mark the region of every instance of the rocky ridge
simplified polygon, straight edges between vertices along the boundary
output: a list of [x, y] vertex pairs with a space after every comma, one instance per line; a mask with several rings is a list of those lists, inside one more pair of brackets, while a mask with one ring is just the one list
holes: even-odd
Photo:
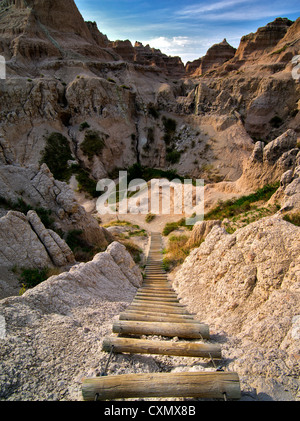
[[[42, 11], [37, 2], [32, 2], [31, 7], [23, 9], [22, 2], [1, 2], [3, 10], [1, 15], [2, 29], [1, 44], [6, 57], [9, 77], [5, 85], [0, 81], [0, 89], [3, 105], [1, 114], [3, 118], [0, 134], [1, 154], [5, 163], [16, 161], [26, 165], [38, 163], [45, 144], [44, 137], [55, 130], [64, 134], [69, 141], [77, 163], [85, 168], [94, 180], [109, 174], [117, 168], [127, 168], [137, 162], [150, 167], [171, 168], [183, 174], [212, 180], [217, 178], [236, 179], [241, 175], [241, 162], [238, 155], [227, 164], [221, 164], [224, 149], [230, 154], [235, 148], [234, 142], [248, 144], [247, 158], [251, 153], [251, 139], [273, 140], [290, 128], [298, 131], [299, 119], [298, 106], [299, 86], [293, 78], [291, 60], [297, 49], [298, 22], [293, 23], [285, 19], [278, 19], [258, 31], [254, 38], [260, 40], [253, 43], [253, 51], [260, 51], [259, 59], [251, 53], [241, 59], [239, 50], [249, 50], [244, 45], [247, 41], [242, 39], [240, 49], [235, 53], [225, 40], [209, 49], [207, 56], [201, 59], [201, 77], [185, 78], [179, 59], [166, 56], [148, 46], [144, 47], [138, 41], [133, 47], [129, 41], [110, 41], [98, 29], [96, 23], [86, 23], [74, 13], [75, 20], [62, 36], [57, 30], [56, 15], [57, 3], [53, 3], [47, 15]], [[16, 33], [22, 33], [22, 42], [32, 42], [36, 47], [42, 39], [52, 50], [55, 43], [65, 42], [64, 52], [39, 56], [39, 60], [24, 61], [20, 53], [12, 54], [13, 49], [9, 47], [16, 39]], [[87, 122], [92, 128], [105, 136], [107, 140], [101, 153], [89, 158], [82, 155], [80, 146], [84, 139], [84, 133], [78, 129], [83, 122]], [[174, 119], [178, 125], [170, 146], [164, 142], [165, 130], [162, 117]], [[13, 30], [9, 29], [7, 13], [17, 20]], [[49, 38], [37, 28], [39, 22], [48, 30]], [[214, 167], [215, 174], [207, 175], [206, 166]], [[80, 54], [73, 49], [74, 45], [84, 47]], [[35, 17], [28, 20], [21, 16], [26, 12]], [[74, 34], [71, 27], [78, 24], [79, 30]], [[36, 40], [31, 37], [30, 32], [35, 33]], [[68, 6], [71, 11], [74, 6], [70, 2]], [[170, 154], [170, 150], [175, 150], [175, 155]], [[217, 128], [212, 132], [208, 127]], [[279, 106], [283, 100], [285, 107]], [[210, 138], [203, 136], [209, 132]], [[82, 89], [87, 93], [81, 96]]]
[[215, 69], [234, 57], [237, 50], [229, 44], [225, 38], [221, 43], [213, 45], [214, 46], [210, 47], [205, 56], [193, 62], [188, 62], [186, 66], [186, 71], [188, 75], [200, 76], [206, 73]]
[[0, 267], [6, 266], [10, 268], [17, 265], [28, 268], [33, 267], [39, 268], [51, 266], [59, 267], [74, 264], [75, 262], [74, 256], [71, 250], [58, 234], [51, 230], [45, 228], [35, 211], [29, 211], [26, 216], [19, 212], [9, 211], [8, 214], [0, 219], [1, 248]]
[[113, 242], [104, 253], [97, 254], [91, 262], [75, 265], [69, 271], [50, 278], [33, 289], [28, 291], [21, 297], [11, 297], [0, 301], [1, 317], [5, 319], [5, 331], [1, 330], [0, 345], [1, 363], [0, 386], [0, 400], [11, 401], [44, 400], [80, 400], [80, 392], [81, 378], [95, 370], [99, 373], [106, 363], [107, 355], [101, 351], [101, 341], [111, 330], [112, 319], [130, 303], [142, 281], [141, 273], [122, 244]]
[[0, 196], [11, 203], [17, 204], [19, 200], [23, 200], [26, 204], [35, 208], [41, 207], [51, 212], [50, 216], [53, 217], [53, 225], [55, 229], [65, 232], [76, 229], [82, 230], [84, 238], [88, 243], [97, 245], [104, 248], [113, 240], [106, 230], [99, 226], [95, 218], [88, 214], [82, 206], [76, 201], [74, 193], [66, 183], [55, 180], [47, 166], [44, 163], [40, 168], [34, 166], [28, 167], [24, 167], [13, 165], [0, 166]]
[[248, 390], [250, 396], [254, 389], [259, 394], [265, 394], [263, 400], [299, 400], [299, 394], [299, 280], [299, 228], [282, 220], [280, 216], [268, 217], [238, 230], [233, 234], [228, 234], [222, 227], [214, 226], [200, 247], [193, 251], [176, 274], [173, 285], [190, 311], [195, 312], [201, 320], [212, 325], [212, 329], [219, 338], [223, 337], [228, 370], [238, 370], [244, 391]]

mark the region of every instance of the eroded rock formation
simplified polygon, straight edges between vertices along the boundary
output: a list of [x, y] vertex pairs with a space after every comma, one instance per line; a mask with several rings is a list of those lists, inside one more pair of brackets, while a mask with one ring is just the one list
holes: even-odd
[[271, 400], [295, 400], [297, 395], [299, 347], [300, 343], [299, 326], [299, 297], [300, 244], [299, 240], [300, 228], [282, 220], [280, 216], [268, 217], [238, 230], [233, 234], [229, 234], [221, 227], [214, 227], [201, 246], [193, 251], [177, 273], [173, 284], [190, 311], [196, 313], [199, 319], [212, 325], [215, 332], [220, 334], [224, 333], [234, 347], [225, 352], [231, 370], [236, 370], [240, 373], [241, 381], [246, 377], [249, 391], [253, 388], [268, 394]]
[[102, 338], [110, 334], [112, 319], [130, 303], [142, 281], [141, 273], [132, 260], [125, 247], [118, 243], [112, 243], [106, 251], [96, 255], [91, 262], [74, 266], [70, 271], [50, 278], [33, 289], [28, 291], [21, 297], [11, 297], [0, 301], [0, 312], [5, 330], [1, 330], [1, 347], [0, 400], [81, 400], [79, 390], [82, 377], [90, 374], [92, 365], [98, 374], [104, 368], [108, 356], [101, 351]]
[[193, 62], [188, 62], [186, 68], [188, 75], [199, 76], [217, 68], [235, 56], [236, 49], [229, 44], [225, 38], [221, 43], [213, 45], [214, 46], [210, 47], [205, 56]]
[[0, 196], [6, 200], [6, 207], [10, 208], [15, 205], [21, 200], [26, 204], [36, 208], [42, 208], [51, 212], [51, 216], [54, 220], [54, 225], [56, 229], [65, 232], [73, 230], [81, 230], [84, 238], [88, 243], [104, 248], [112, 241], [112, 237], [104, 228], [100, 227], [97, 221], [91, 215], [87, 214], [85, 210], [75, 199], [74, 193], [66, 183], [55, 180], [46, 165], [42, 165], [41, 168], [36, 167], [4, 166], [0, 166]]
[[6, 267], [10, 268], [15, 267], [35, 268], [54, 267], [61, 267], [74, 264], [75, 260], [73, 253], [65, 242], [60, 236], [53, 231], [45, 228], [35, 211], [29, 211], [26, 216], [22, 213], [13, 211], [9, 211], [6, 216], [0, 218], [1, 253], [0, 258], [0, 267]]

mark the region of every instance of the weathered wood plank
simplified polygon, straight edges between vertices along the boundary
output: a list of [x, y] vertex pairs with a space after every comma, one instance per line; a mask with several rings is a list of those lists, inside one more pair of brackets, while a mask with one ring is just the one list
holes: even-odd
[[188, 323], [199, 323], [199, 321], [191, 319], [192, 318], [186, 318], [185, 315], [175, 314], [165, 314], [162, 316], [158, 315], [161, 313], [156, 313], [152, 315], [148, 313], [135, 312], [131, 312], [127, 311], [129, 312], [124, 312], [119, 314], [119, 320], [145, 321], [159, 322]]
[[174, 293], [174, 289], [173, 288], [169, 286], [165, 287], [153, 287], [141, 286], [138, 290], [138, 292], [146, 292], [144, 293], [153, 292], [162, 293], [166, 293], [171, 292], [169, 293]]
[[220, 359], [222, 358], [220, 345], [201, 343], [196, 343], [163, 341], [138, 339], [114, 337], [116, 338], [105, 338], [102, 345], [102, 351], [111, 352], [113, 346], [113, 352], [118, 353], [128, 353], [151, 354], [195, 357]]
[[147, 296], [151, 294], [156, 295], [177, 297], [178, 296], [174, 290], [159, 291], [154, 289], [152, 290], [147, 290], [141, 287], [137, 292], [136, 294], [137, 296], [142, 295], [143, 295]]
[[183, 307], [177, 307], [165, 305], [155, 304], [151, 304], [145, 305], [147, 304], [141, 304], [133, 303], [126, 309], [136, 310], [140, 310], [145, 311], [150, 313], [157, 312], [173, 313], [184, 314], [189, 314], [189, 312]]
[[239, 378], [237, 373], [225, 372], [181, 372], [179, 373], [158, 373], [136, 374], [128, 374], [84, 379], [82, 385], [82, 396], [85, 401], [93, 401], [96, 397], [100, 400], [112, 400], [122, 398], [130, 398], [153, 397], [174, 398], [179, 397], [202, 398], [209, 399], [213, 398], [218, 399], [223, 399], [225, 393], [228, 399], [240, 399], [241, 394]]
[[179, 323], [172, 323], [164, 322], [158, 323], [154, 322], [134, 321], [128, 321], [118, 320], [113, 323], [113, 332], [121, 334], [146, 335], [160, 335], [170, 337], [190, 338], [190, 339], [194, 338], [201, 339], [199, 338], [210, 339], [209, 330], [209, 326], [205, 324]]
[[[162, 316], [180, 317], [188, 319], [193, 319], [193, 315], [186, 313], [175, 313], [170, 315], [170, 313], [157, 311], [156, 310], [155, 315], [164, 317]], [[141, 308], [140, 310], [127, 308], [124, 312], [125, 313], [137, 314], [153, 316], [153, 313], [149, 314], [149, 312], [145, 311], [144, 312]], [[123, 314], [122, 312], [121, 314]]]
[[164, 297], [159, 298], [143, 297], [135, 297], [132, 303], [158, 303], [172, 305], [179, 307], [182, 307], [183, 305], [179, 303], [178, 299], [169, 298], [162, 298]]
[[135, 298], [155, 298], [159, 299], [161, 298], [174, 299], [178, 300], [177, 294], [169, 292], [167, 293], [162, 293], [151, 291], [153, 292], [137, 292]]

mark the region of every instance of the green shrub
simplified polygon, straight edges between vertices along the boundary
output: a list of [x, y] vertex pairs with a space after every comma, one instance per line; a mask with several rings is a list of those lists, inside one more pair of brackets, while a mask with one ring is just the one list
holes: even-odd
[[53, 229], [53, 225], [55, 221], [54, 218], [51, 217], [52, 213], [52, 211], [51, 210], [40, 207], [34, 209], [38, 215], [41, 220], [41, 221], [47, 229]]
[[87, 122], [83, 122], [83, 124], [82, 122], [79, 128], [80, 131], [84, 131], [86, 129], [90, 127], [90, 126]]
[[73, 159], [70, 147], [69, 142], [66, 137], [59, 133], [53, 132], [46, 140], [46, 145], [44, 151], [42, 152], [41, 163], [46, 163], [53, 175], [55, 179], [63, 181], [69, 181], [72, 172], [68, 166], [68, 161]]
[[166, 158], [166, 160], [172, 164], [175, 164], [179, 162], [180, 161], [181, 153], [175, 150], [172, 151], [167, 153]]
[[163, 138], [167, 146], [168, 145], [172, 142], [176, 131], [177, 125], [176, 121], [170, 118], [166, 118], [165, 115], [162, 119], [163, 124], [165, 133]]
[[138, 229], [133, 231], [132, 231], [128, 233], [129, 237], [133, 237], [136, 236], [141, 237], [145, 237], [147, 236], [147, 232], [143, 229]]
[[155, 139], [154, 138], [154, 129], [152, 128], [148, 128], [148, 130], [147, 139], [149, 143], [153, 143]]
[[96, 254], [102, 250], [98, 247], [93, 246], [86, 241], [82, 236], [83, 232], [82, 230], [72, 230], [68, 232], [65, 240], [73, 252], [74, 256], [77, 261], [86, 262], [91, 260], [94, 256]]
[[297, 226], [300, 226], [300, 212], [297, 212], [297, 213], [286, 215], [283, 218], [284, 220], [293, 224]]
[[155, 168], [153, 168], [145, 167], [137, 163], [128, 168], [128, 182], [138, 178], [142, 179], [146, 181], [150, 181], [152, 179], [156, 179], [165, 178], [171, 181], [177, 178], [183, 181], [183, 177], [178, 176], [178, 175], [175, 170], [167, 170], [167, 171]]
[[188, 243], [189, 237], [185, 235], [173, 235], [169, 237], [168, 246], [166, 251], [166, 255], [163, 260], [163, 265], [166, 271], [168, 271], [183, 263], [186, 258], [190, 253], [193, 248], [200, 246], [201, 242], [192, 245]]
[[163, 235], [166, 236], [170, 234], [170, 233], [178, 228], [178, 223], [176, 222], [170, 222], [172, 223], [167, 223], [164, 228], [163, 231]]
[[97, 183], [94, 179], [92, 179], [87, 171], [79, 167], [76, 170], [76, 179], [78, 183], [78, 189], [79, 191], [83, 191], [87, 193], [92, 197], [94, 198], [99, 196], [99, 192], [96, 191]]
[[48, 277], [49, 268], [43, 268], [41, 269], [22, 269], [21, 276], [20, 274], [19, 280], [22, 285], [22, 290], [34, 287], [49, 278]]
[[100, 155], [102, 150], [105, 146], [105, 142], [102, 135], [98, 132], [93, 130], [88, 130], [85, 135], [85, 138], [80, 147], [83, 153], [88, 156], [89, 159], [92, 159], [94, 155]]
[[155, 215], [151, 213], [150, 213], [146, 215], [145, 220], [146, 223], [150, 223], [151, 222], [155, 219], [156, 215]]
[[159, 113], [157, 109], [154, 105], [155, 104], [149, 103], [147, 109], [148, 107], [148, 114], [152, 116], [153, 118], [158, 119], [159, 117]]
[[162, 120], [164, 127], [166, 133], [175, 133], [177, 126], [177, 125], [176, 121], [170, 118], [166, 118], [165, 115], [162, 119]]

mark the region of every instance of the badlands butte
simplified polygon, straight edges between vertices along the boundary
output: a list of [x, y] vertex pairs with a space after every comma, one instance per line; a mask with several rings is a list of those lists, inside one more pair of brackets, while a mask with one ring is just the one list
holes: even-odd
[[[108, 356], [102, 350], [102, 341], [111, 334], [112, 321], [129, 306], [143, 280], [143, 271], [151, 232], [162, 232], [164, 245], [164, 263], [176, 292], [189, 311], [210, 327], [213, 342], [222, 346], [223, 368], [239, 373], [243, 401], [300, 401], [300, 345], [300, 89], [296, 57], [300, 50], [300, 19], [293, 21], [280, 17], [242, 38], [236, 50], [225, 39], [209, 48], [205, 56], [184, 65], [179, 57], [170, 57], [153, 48], [124, 40], [111, 41], [97, 27], [96, 23], [84, 21], [73, 0], [0, 0], [0, 54], [6, 59], [6, 80], [0, 80], [0, 395], [2, 401], [81, 400], [81, 378], [101, 375]], [[131, 178], [179, 177], [205, 180], [205, 218], [191, 229], [185, 226], [180, 215], [165, 216], [125, 215], [119, 218], [99, 215], [96, 210], [96, 183], [101, 178], [117, 179], [119, 170], [128, 170]], [[114, 357], [108, 368], [108, 374], [196, 371], [213, 370], [210, 359], [119, 354]]]

